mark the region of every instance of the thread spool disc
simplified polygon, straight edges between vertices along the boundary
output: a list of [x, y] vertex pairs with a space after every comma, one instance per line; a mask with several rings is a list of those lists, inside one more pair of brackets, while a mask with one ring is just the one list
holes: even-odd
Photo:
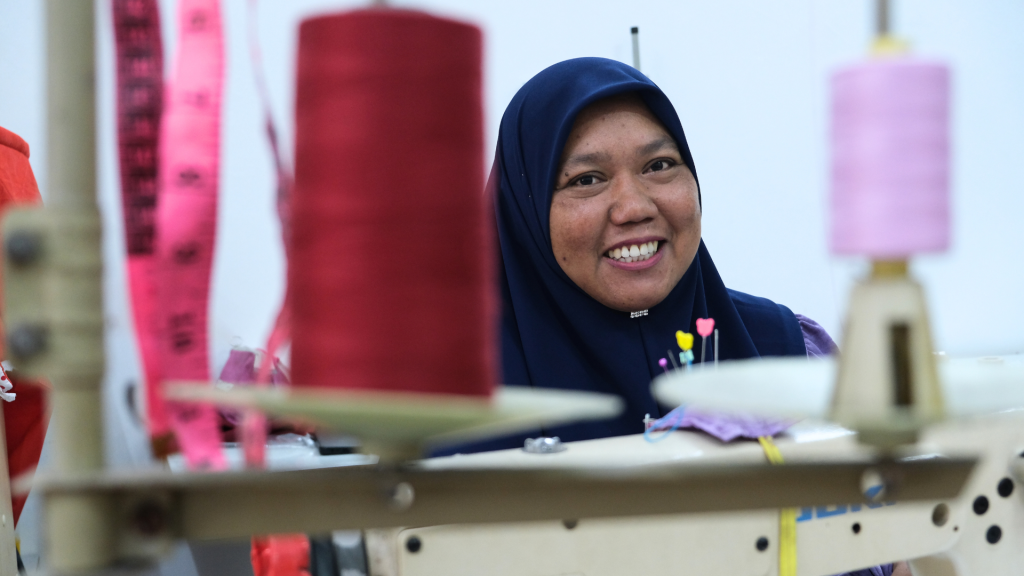
[[[832, 391], [836, 380], [836, 362], [830, 359], [810, 360], [803, 358], [770, 358], [724, 362], [715, 370], [698, 370], [659, 376], [652, 385], [652, 393], [661, 403], [671, 406], [685, 405], [726, 412], [735, 412], [787, 418], [828, 418], [831, 408]], [[947, 360], [939, 362], [938, 371], [947, 414], [952, 417], [974, 417], [1003, 411], [1024, 409], [1024, 357], [1002, 359], [995, 357]]]
[[311, 387], [263, 388], [213, 386], [191, 382], [169, 382], [164, 389], [168, 399], [184, 401], [205, 402], [238, 408], [257, 409], [278, 417], [295, 418], [359, 437], [364, 444], [384, 459], [415, 457], [423, 445], [439, 445], [508, 434], [585, 420], [612, 419], [621, 412], [624, 403], [617, 396], [588, 392], [518, 387], [499, 387], [492, 399], [463, 395], [437, 394]]

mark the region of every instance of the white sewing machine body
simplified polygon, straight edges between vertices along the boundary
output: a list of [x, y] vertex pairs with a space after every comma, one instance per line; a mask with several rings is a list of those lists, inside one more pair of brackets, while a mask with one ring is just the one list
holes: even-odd
[[[962, 495], [953, 501], [848, 504], [800, 509], [797, 520], [798, 575], [821, 576], [902, 560], [911, 560], [915, 575], [1017, 575], [1024, 564], [1024, 546], [1017, 545], [1024, 528], [1024, 490], [1014, 489], [1024, 462], [1019, 454], [1024, 445], [1024, 413], [1011, 412], [973, 420], [928, 428], [911, 459], [976, 454], [982, 456]], [[394, 573], [403, 576], [489, 574], [493, 576], [615, 575], [691, 573], [705, 576], [772, 575], [778, 573], [778, 510], [754, 511], [500, 524], [455, 525], [409, 528], [393, 532]], [[649, 443], [640, 435], [565, 444], [567, 450], [545, 455], [512, 450], [424, 461], [428, 468], [522, 468], [651, 467], [671, 463], [755, 463], [765, 460], [761, 447], [751, 440], [724, 444], [700, 432], [678, 431], [658, 443]], [[868, 453], [851, 433], [835, 425], [802, 422], [776, 441], [787, 462], [826, 461]], [[983, 514], [975, 513], [975, 500], [987, 501]], [[987, 539], [995, 526], [1001, 537], [992, 544]], [[385, 551], [370, 549], [372, 563], [388, 560], [372, 557]]]

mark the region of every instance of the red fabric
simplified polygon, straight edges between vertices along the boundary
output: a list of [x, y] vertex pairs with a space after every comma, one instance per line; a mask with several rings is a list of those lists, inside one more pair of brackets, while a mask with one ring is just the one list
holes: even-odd
[[[0, 402], [3, 407], [7, 453], [10, 477], [14, 478], [34, 468], [38, 462], [48, 421], [44, 385], [20, 380], [12, 374], [13, 392], [17, 395], [14, 403]], [[29, 161], [30, 150], [27, 143], [17, 135], [0, 126], [0, 214], [11, 204], [39, 204], [41, 199]], [[27, 495], [12, 496], [15, 524], [19, 517]], [[2, 344], [4, 336], [0, 327], [0, 357], [2, 357]]]
[[293, 338], [292, 355], [293, 385], [490, 395], [495, 381], [495, 300], [488, 198], [483, 192], [482, 35], [477, 27], [408, 10], [368, 9], [309, 19], [300, 25], [296, 101], [296, 178], [292, 199], [289, 286]]
[[[32, 472], [38, 462], [45, 437], [48, 420], [46, 397], [47, 388], [42, 383], [20, 380], [12, 375], [13, 388], [12, 392], [16, 393], [16, 399], [13, 403], [1, 402], [3, 412], [9, 473], [12, 480], [23, 474]], [[14, 519], [16, 526], [28, 494], [14, 494], [12, 498]]]
[[252, 541], [251, 558], [254, 576], [309, 576], [310, 546], [308, 538], [301, 534], [289, 534], [263, 537], [254, 537]]

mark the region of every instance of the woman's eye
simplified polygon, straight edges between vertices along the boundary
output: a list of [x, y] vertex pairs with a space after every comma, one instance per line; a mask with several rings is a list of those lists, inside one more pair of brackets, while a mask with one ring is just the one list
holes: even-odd
[[585, 175], [575, 180], [575, 185], [582, 186], [589, 186], [593, 185], [597, 183], [597, 178], [592, 175]]
[[665, 170], [672, 167], [673, 163], [668, 160], [663, 159], [655, 161], [650, 167], [650, 171], [655, 172]]

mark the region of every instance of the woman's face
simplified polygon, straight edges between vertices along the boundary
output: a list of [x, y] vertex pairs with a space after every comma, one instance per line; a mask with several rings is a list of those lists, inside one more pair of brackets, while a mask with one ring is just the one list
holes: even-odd
[[563, 271], [590, 296], [608, 307], [624, 312], [651, 308], [666, 298], [690, 266], [698, 248], [701, 235], [701, 217], [696, 180], [685, 165], [674, 140], [636, 94], [601, 100], [584, 109], [578, 116], [564, 148], [550, 211], [551, 242], [554, 254]]

